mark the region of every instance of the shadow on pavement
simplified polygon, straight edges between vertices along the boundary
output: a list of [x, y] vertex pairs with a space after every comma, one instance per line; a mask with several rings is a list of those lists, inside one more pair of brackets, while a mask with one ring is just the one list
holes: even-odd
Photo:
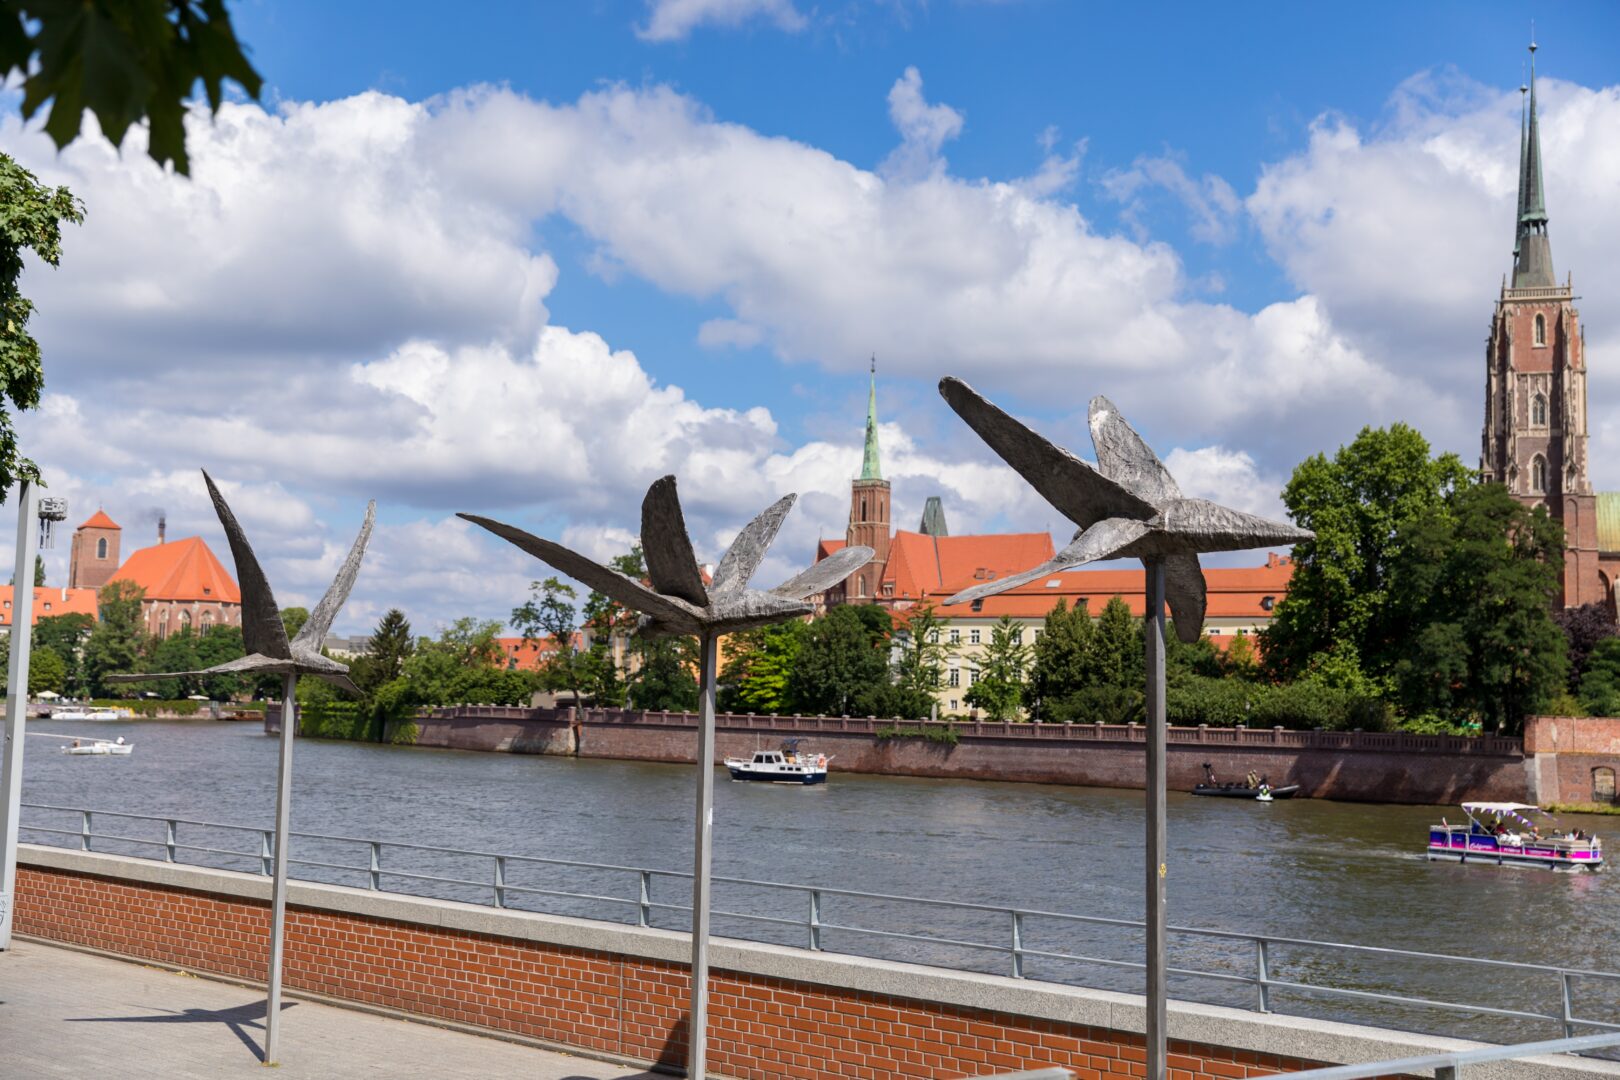
[[[264, 1052], [260, 1044], [247, 1029], [251, 1027], [262, 1030], [267, 1001], [261, 1000], [252, 1003], [221, 1010], [187, 1009], [181, 1012], [142, 1016], [67, 1018], [66, 1022], [107, 1023], [215, 1023], [225, 1025], [254, 1055], [259, 1061], [264, 1062]], [[287, 1002], [282, 1005], [283, 1012], [295, 1006], [297, 1002]]]

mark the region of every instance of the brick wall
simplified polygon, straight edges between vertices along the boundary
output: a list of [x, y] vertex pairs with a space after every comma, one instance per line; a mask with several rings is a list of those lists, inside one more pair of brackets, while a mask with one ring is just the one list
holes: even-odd
[[[285, 984], [290, 987], [637, 1060], [677, 1065], [685, 1059], [688, 978], [680, 963], [289, 905]], [[743, 1078], [948, 1077], [1064, 1064], [1085, 1080], [1144, 1075], [1143, 1037], [1106, 1028], [747, 973], [717, 971], [712, 980], [710, 1061], [716, 1073]], [[181, 967], [254, 980], [264, 979], [268, 912], [261, 901], [24, 864], [18, 876], [17, 932]], [[1269, 1053], [1180, 1041], [1171, 1043], [1170, 1080], [1230, 1080], [1311, 1066], [1315, 1063]]]
[[[1555, 717], [1528, 717], [1525, 727], [1525, 751], [1532, 756], [1537, 786], [1531, 800], [1542, 804], [1613, 802], [1614, 778], [1620, 775], [1620, 719]], [[1608, 792], [1598, 790], [1598, 779], [1605, 769]]]

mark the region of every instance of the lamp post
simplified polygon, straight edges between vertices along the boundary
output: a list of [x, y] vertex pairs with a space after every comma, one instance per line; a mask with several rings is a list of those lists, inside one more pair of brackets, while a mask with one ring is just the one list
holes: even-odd
[[34, 483], [23, 479], [18, 488], [18, 517], [5, 723], [5, 753], [0, 788], [0, 832], [3, 836], [3, 853], [0, 857], [0, 949], [10, 949], [13, 924], [17, 870], [17, 852], [26, 722], [27, 688], [31, 639], [32, 586], [36, 547], [37, 492]]

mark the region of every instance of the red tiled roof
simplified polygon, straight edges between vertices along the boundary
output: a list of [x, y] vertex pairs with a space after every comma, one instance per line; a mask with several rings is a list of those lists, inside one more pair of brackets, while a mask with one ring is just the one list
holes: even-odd
[[211, 602], [239, 604], [241, 600], [239, 588], [234, 580], [200, 537], [192, 537], [141, 549], [131, 555], [110, 580], [127, 580], [143, 588], [147, 599]]
[[[506, 666], [510, 669], [529, 671], [539, 670], [546, 659], [557, 650], [556, 642], [549, 638], [544, 639], [513, 637], [500, 637], [494, 639], [504, 653]], [[576, 651], [581, 651], [585, 648], [583, 635], [576, 631], [572, 636], [572, 644]]]
[[885, 583], [894, 582], [892, 596], [920, 598], [929, 594], [951, 595], [976, 583], [1021, 572], [1052, 558], [1055, 553], [1050, 534], [1045, 532], [937, 537], [898, 529], [894, 535], [884, 576]]
[[[936, 613], [943, 617], [987, 617], [1044, 618], [1061, 597], [1072, 608], [1078, 601], [1086, 601], [1093, 616], [1114, 596], [1122, 597], [1135, 617], [1145, 613], [1145, 578], [1142, 569], [1127, 570], [1076, 570], [1051, 574], [1003, 594], [984, 598], [978, 612], [969, 603], [939, 607]], [[1273, 612], [1264, 605], [1269, 596], [1273, 606], [1285, 596], [1294, 567], [1290, 559], [1272, 554], [1264, 566], [1248, 568], [1206, 568], [1204, 572], [1208, 599], [1206, 619], [1222, 618], [1268, 620]]]
[[[98, 616], [97, 590], [88, 588], [59, 588], [46, 586], [33, 588], [31, 622], [36, 624], [41, 617], [52, 617], [69, 614], [87, 614], [94, 618]], [[0, 627], [12, 626], [13, 586], [0, 586]]]
[[79, 527], [80, 529], [93, 528], [116, 530], [121, 531], [121, 527], [111, 520], [103, 510], [99, 510]]
[[846, 546], [846, 541], [835, 539], [820, 539], [818, 543], [814, 561], [818, 562]]

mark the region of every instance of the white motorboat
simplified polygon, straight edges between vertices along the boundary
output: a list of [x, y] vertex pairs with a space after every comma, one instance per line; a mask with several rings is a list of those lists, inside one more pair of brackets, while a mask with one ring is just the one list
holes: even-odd
[[129, 718], [125, 711], [110, 707], [98, 707], [86, 705], [68, 705], [53, 708], [49, 718], [53, 721], [115, 721]]
[[784, 741], [780, 750], [757, 750], [750, 759], [725, 758], [725, 763], [733, 780], [806, 785], [826, 783], [829, 757], [823, 754], [810, 754], [798, 750], [798, 739], [789, 739]]
[[77, 756], [126, 756], [132, 753], [133, 745], [120, 736], [112, 740], [90, 738], [75, 736], [36, 732], [29, 732], [30, 735], [67, 741], [70, 745], [61, 748], [62, 753]]

